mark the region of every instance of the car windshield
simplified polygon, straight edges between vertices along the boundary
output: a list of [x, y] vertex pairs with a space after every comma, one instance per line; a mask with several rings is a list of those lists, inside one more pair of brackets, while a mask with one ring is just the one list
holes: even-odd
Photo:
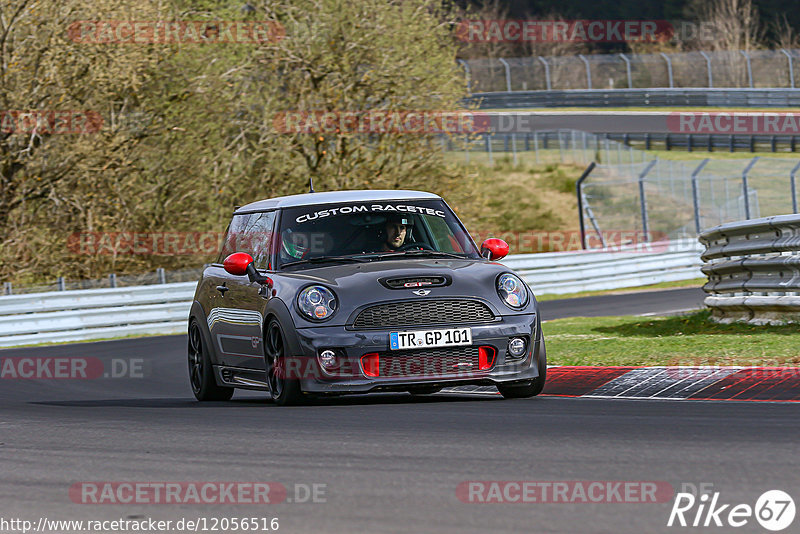
[[442, 200], [424, 200], [408, 201], [360, 202], [306, 206], [282, 210], [280, 228], [280, 245], [278, 265], [283, 266], [297, 262], [318, 264], [327, 258], [333, 261], [346, 261], [345, 258], [371, 260], [380, 260], [411, 256], [437, 255], [470, 258], [480, 257], [473, 241], [457, 218]]

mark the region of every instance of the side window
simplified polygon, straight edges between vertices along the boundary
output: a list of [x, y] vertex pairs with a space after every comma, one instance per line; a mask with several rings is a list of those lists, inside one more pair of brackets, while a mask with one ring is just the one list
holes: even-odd
[[249, 213], [242, 215], [234, 215], [230, 224], [226, 232], [226, 235], [222, 245], [218, 263], [222, 263], [227, 256], [235, 252], [249, 252], [243, 248], [244, 236], [244, 232], [251, 216]]
[[277, 211], [260, 213], [253, 214], [248, 222], [248, 243], [250, 246], [250, 253], [254, 259], [256, 268], [269, 270], [271, 266], [269, 264], [274, 227]]
[[426, 217], [426, 220], [429, 224], [435, 243], [437, 250], [452, 253], [463, 253], [464, 249], [453, 236], [446, 222], [438, 217]]

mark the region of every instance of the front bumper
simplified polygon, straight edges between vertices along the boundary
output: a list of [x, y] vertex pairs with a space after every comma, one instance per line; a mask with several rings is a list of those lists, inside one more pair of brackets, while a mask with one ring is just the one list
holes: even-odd
[[[299, 374], [303, 391], [321, 394], [365, 393], [372, 391], [397, 391], [410, 389], [417, 386], [493, 385], [511, 382], [529, 381], [539, 376], [539, 355], [543, 348], [540, 325], [537, 314], [503, 316], [489, 324], [463, 325], [472, 329], [472, 347], [491, 346], [497, 350], [493, 366], [489, 370], [430, 374], [393, 377], [369, 377], [364, 374], [360, 364], [361, 356], [370, 353], [389, 354], [389, 333], [393, 331], [411, 331], [428, 329], [423, 327], [399, 328], [376, 330], [352, 330], [339, 326], [302, 328], [297, 330], [297, 339], [301, 354], [295, 355], [298, 361], [303, 362], [298, 368], [313, 368], [314, 372]], [[334, 376], [321, 371], [316, 356], [324, 349], [333, 349], [345, 358], [347, 371]], [[507, 353], [508, 340], [513, 337], [525, 337], [529, 340], [525, 356], [520, 359], [512, 359]], [[450, 326], [436, 326], [429, 329], [441, 329]], [[426, 349], [413, 350], [423, 355]]]

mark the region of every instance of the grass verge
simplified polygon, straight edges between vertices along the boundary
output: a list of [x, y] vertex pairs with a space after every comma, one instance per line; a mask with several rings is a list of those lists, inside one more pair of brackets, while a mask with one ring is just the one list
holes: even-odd
[[478, 244], [487, 237], [501, 237], [509, 243], [511, 254], [561, 250], [556, 242], [550, 243], [551, 234], [560, 237], [578, 235], [578, 215], [574, 184], [584, 168], [580, 166], [559, 163], [551, 160], [558, 159], [558, 151], [550, 151], [549, 157], [537, 163], [533, 156], [519, 159], [516, 165], [509, 154], [495, 155], [490, 163], [487, 153], [471, 153], [469, 163], [464, 162], [464, 153], [450, 153], [446, 155], [449, 162], [458, 164], [464, 175], [464, 186], [441, 192], [444, 198], [465, 224]]
[[646, 366], [748, 365], [769, 366], [794, 366], [800, 364], [800, 330], [797, 325], [771, 326], [760, 326], [745, 324], [720, 324], [710, 321], [710, 311], [705, 310], [690, 315], [646, 318], [630, 316], [561, 319], [545, 322], [542, 327], [547, 345], [548, 363], [555, 365], [584, 365], [607, 366], [625, 365]]

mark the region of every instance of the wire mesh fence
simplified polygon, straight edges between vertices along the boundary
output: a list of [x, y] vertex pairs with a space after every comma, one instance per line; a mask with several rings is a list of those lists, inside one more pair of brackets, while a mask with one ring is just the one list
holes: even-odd
[[601, 136], [573, 130], [561, 130], [520, 134], [486, 135], [459, 140], [442, 139], [442, 146], [467, 162], [493, 164], [497, 158], [508, 158], [513, 164], [527, 166], [557, 163], [587, 166], [594, 161], [597, 165], [579, 187], [586, 233], [597, 233], [599, 244], [606, 235], [639, 235], [648, 239], [695, 240], [700, 231], [724, 223], [767, 216], [799, 212], [796, 176], [800, 170], [800, 159], [763, 157], [682, 161], [659, 158], [653, 154]]
[[487, 58], [460, 60], [471, 92], [491, 92], [584, 89], [657, 88], [800, 88], [800, 48], [772, 50], [696, 52], [644, 54], [595, 54], [591, 55], [506, 58]]
[[498, 158], [509, 158], [514, 165], [523, 164], [536, 164], [564, 163], [587, 166], [591, 161], [608, 163], [616, 165], [625, 164], [642, 163], [654, 158], [648, 152], [636, 149], [607, 137], [574, 130], [557, 130], [507, 134], [494, 134], [490, 133], [463, 137], [443, 136], [439, 139], [444, 150], [454, 154], [460, 152], [464, 162], [476, 161], [491, 164]]
[[582, 190], [586, 205], [590, 207], [597, 226], [630, 227], [665, 236], [670, 239], [693, 238], [701, 231], [723, 223], [798, 212], [796, 180], [800, 159], [754, 157], [750, 159], [708, 159], [691, 163], [655, 159], [652, 168], [642, 164], [624, 166], [616, 165], [599, 165], [586, 181]]

